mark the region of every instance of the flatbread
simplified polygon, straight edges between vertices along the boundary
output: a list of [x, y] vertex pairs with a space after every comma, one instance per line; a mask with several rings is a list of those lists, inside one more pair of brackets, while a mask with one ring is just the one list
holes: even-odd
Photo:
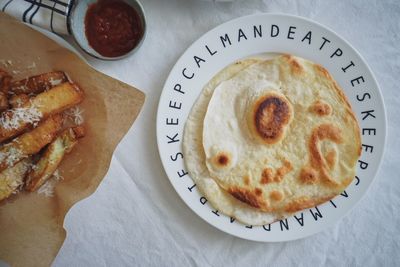
[[220, 211], [246, 224], [258, 225], [270, 223], [300, 210], [318, 205], [332, 198], [344, 190], [354, 178], [356, 163], [361, 151], [361, 137], [356, 119], [346, 98], [341, 89], [326, 70], [319, 65], [301, 58], [283, 54], [271, 60], [257, 59], [248, 59], [237, 62], [225, 68], [212, 79], [204, 88], [192, 109], [185, 126], [183, 145], [186, 165], [191, 176], [212, 205]]
[[205, 152], [207, 169], [218, 185], [235, 197], [253, 207], [269, 212], [293, 212], [322, 203], [342, 192], [354, 178], [356, 162], [360, 153], [360, 135], [357, 122], [342, 91], [324, 68], [309, 61], [291, 56], [280, 56], [273, 59], [254, 64], [240, 72], [236, 76], [221, 83], [217, 86], [209, 103], [203, 125], [203, 147]]
[[228, 66], [217, 74], [207, 83], [202, 92], [193, 106], [185, 125], [183, 140], [183, 150], [185, 157], [185, 163], [190, 175], [200, 190], [215, 209], [244, 223], [252, 225], [261, 225], [271, 223], [285, 216], [285, 214], [269, 213], [260, 211], [238, 200], [218, 186], [215, 180], [210, 176], [205, 163], [205, 156], [202, 142], [203, 122], [207, 109], [208, 104], [215, 88], [223, 81], [229, 79], [245, 68], [251, 65], [263, 61], [259, 59], [245, 59]]

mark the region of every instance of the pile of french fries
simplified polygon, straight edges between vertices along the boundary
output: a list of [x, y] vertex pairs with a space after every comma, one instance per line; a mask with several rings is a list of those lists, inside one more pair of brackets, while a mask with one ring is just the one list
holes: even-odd
[[32, 192], [38, 189], [53, 176], [65, 155], [71, 151], [80, 138], [84, 137], [86, 131], [82, 125], [74, 125], [66, 121], [65, 112], [82, 102], [84, 98], [84, 93], [77, 85], [70, 81], [63, 71], [55, 71], [34, 76], [18, 81], [14, 81], [9, 73], [0, 69], [0, 201], [7, 198], [22, 189]]

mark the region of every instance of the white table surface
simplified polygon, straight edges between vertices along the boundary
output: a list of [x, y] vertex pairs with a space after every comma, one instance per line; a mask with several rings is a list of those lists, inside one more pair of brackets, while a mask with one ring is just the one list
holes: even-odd
[[[109, 172], [93, 195], [75, 205], [66, 216], [65, 227], [68, 233], [67, 238], [53, 264], [55, 266], [265, 266], [400, 266], [400, 158], [398, 154], [400, 147], [400, 83], [396, 80], [400, 79], [400, 1], [348, 1], [342, 0], [312, 1], [278, 0], [274, 1], [238, 0], [231, 3], [217, 3], [195, 0], [141, 0], [147, 14], [148, 36], [143, 46], [135, 55], [117, 62], [89, 61], [95, 68], [118, 79], [136, 86], [145, 92], [147, 96], [143, 110], [132, 128], [115, 151]], [[384, 160], [376, 179], [368, 193], [352, 211], [332, 228], [308, 238], [291, 242], [266, 244], [238, 239], [213, 228], [193, 213], [176, 194], [163, 170], [157, 150], [155, 125], [157, 105], [163, 84], [176, 61], [189, 45], [207, 31], [224, 22], [237, 17], [261, 12], [279, 12], [300, 15], [314, 20], [327, 26], [349, 41], [364, 57], [374, 72], [383, 92], [388, 118], [388, 138]]]

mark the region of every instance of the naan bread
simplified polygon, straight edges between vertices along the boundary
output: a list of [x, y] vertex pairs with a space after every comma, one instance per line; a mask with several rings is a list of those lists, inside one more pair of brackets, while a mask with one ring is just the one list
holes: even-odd
[[262, 62], [258, 59], [246, 59], [230, 65], [217, 74], [204, 88], [193, 107], [187, 120], [185, 125], [183, 141], [183, 150], [185, 157], [185, 163], [190, 175], [199, 189], [205, 196], [214, 208], [227, 215], [236, 218], [237, 220], [250, 225], [261, 225], [271, 223], [285, 216], [285, 214], [269, 213], [258, 210], [235, 198], [218, 186], [215, 180], [211, 178], [207, 169], [205, 161], [205, 156], [202, 142], [203, 122], [207, 109], [208, 104], [211, 98], [213, 92], [217, 85], [226, 80], [232, 77], [242, 70], [255, 63]]
[[332, 198], [344, 190], [354, 178], [356, 162], [361, 150], [358, 124], [342, 91], [324, 68], [309, 61], [296, 57], [285, 55], [269, 60], [246, 60], [228, 67], [211, 80], [203, 90], [192, 110], [185, 126], [184, 143], [185, 160], [189, 172], [213, 206], [222, 212], [232, 216], [245, 223], [254, 224], [263, 224], [303, 209], [315, 206]]

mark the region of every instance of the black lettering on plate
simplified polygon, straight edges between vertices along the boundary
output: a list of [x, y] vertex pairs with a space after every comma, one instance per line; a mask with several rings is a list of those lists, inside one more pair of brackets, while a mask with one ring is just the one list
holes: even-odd
[[305, 42], [303, 41], [308, 40], [308, 44], [310, 45], [311, 43], [312, 31], [309, 31], [304, 37], [301, 41], [301, 42]]
[[193, 57], [199, 69], [200, 67], [201, 69], [200, 62], [207, 62], [205, 60], [197, 56], [195, 56]]
[[366, 135], [365, 131], [366, 132], [367, 132], [368, 135], [371, 135], [371, 133], [374, 135], [376, 135], [376, 129], [374, 128], [362, 128], [362, 135]]
[[283, 219], [285, 220], [280, 220], [280, 225], [281, 231], [284, 231], [283, 228], [286, 228], [284, 229], [289, 230], [289, 227], [287, 219]]
[[309, 210], [313, 217], [315, 221], [317, 221], [319, 216], [319, 218], [322, 218], [323, 217], [318, 208], [319, 207], [315, 207], [316, 212], [315, 212], [311, 209]]
[[194, 73], [191, 73], [189, 76], [186, 72], [187, 68], [184, 68], [182, 71], [182, 75], [187, 79], [191, 79], [195, 76]]
[[230, 46], [231, 44], [231, 42], [229, 37], [228, 34], [225, 34], [223, 38], [223, 36], [220, 36], [220, 39], [222, 43], [224, 48], [226, 48], [226, 44], [224, 43], [228, 42]]
[[178, 104], [177, 106], [177, 102], [174, 102], [170, 101], [169, 103], [169, 107], [172, 108], [177, 109], [181, 109], [182, 105], [182, 103], [178, 103], [179, 105]]
[[239, 28], [238, 35], [238, 42], [240, 42], [243, 37], [246, 41], [247, 40], [247, 36], [244, 34], [243, 30]]
[[230, 223], [233, 223], [236, 219], [232, 217], [230, 217]]
[[369, 164], [368, 163], [361, 160], [358, 160], [359, 164], [360, 164], [360, 168], [364, 170], [367, 169], [367, 168]]
[[370, 153], [373, 153], [373, 146], [364, 144], [362, 144], [362, 148], [363, 147], [365, 152], [368, 152], [368, 151], [369, 149], [370, 151], [369, 150]]
[[343, 52], [340, 48], [337, 48], [334, 53], [329, 57], [332, 58], [335, 56], [339, 57], [342, 56]]
[[324, 37], [321, 38], [324, 40], [319, 49], [319, 50], [323, 50], [322, 49], [325, 45], [326, 43], [330, 43], [330, 40], [329, 40]]
[[343, 68], [344, 67], [341, 68], [344, 73], [348, 70], [347, 69], [353, 66], [355, 66], [354, 62], [352, 61], [350, 61], [350, 64]]
[[173, 118], [166, 118], [166, 125], [177, 125], [179, 124], [179, 120], [177, 117], [175, 122]]
[[367, 114], [361, 119], [364, 120], [368, 117], [370, 116], [374, 118], [376, 118], [374, 114], [373, 115], [374, 110], [370, 110], [366, 111], [362, 111], [361, 114]]
[[180, 152], [176, 153], [175, 155], [171, 155], [170, 157], [172, 161], [177, 161], [178, 157], [179, 157], [183, 158], [183, 154]]
[[355, 176], [356, 182], [355, 186], [356, 185], [357, 186], [360, 182], [360, 178], [357, 176]]
[[246, 228], [251, 229], [254, 227], [251, 225], [247, 225], [249, 226], [245, 226]]
[[299, 218], [295, 215], [294, 217], [302, 227], [304, 226], [304, 222], [303, 213], [301, 213], [301, 216]]
[[188, 172], [186, 172], [186, 171], [182, 169], [182, 170], [177, 172], [178, 176], [181, 178], [188, 174]]
[[[273, 24], [271, 26], [271, 37], [277, 37], [279, 34], [279, 27], [277, 25]], [[275, 33], [274, 31], [275, 29]]]
[[260, 24], [258, 27], [255, 25], [253, 26], [254, 38], [256, 38], [258, 34], [259, 37], [262, 37], [262, 27]]
[[205, 46], [207, 50], [211, 56], [215, 55], [217, 52], [217, 50], [213, 51], [211, 51], [209, 47], [207, 46], [209, 45], [205, 45]]
[[362, 77], [364, 76], [360, 76], [356, 78], [351, 80], [351, 84], [354, 88], [355, 84], [356, 81], [358, 85], [359, 83], [360, 85], [360, 80], [363, 82], [365, 82], [364, 78]]
[[291, 35], [296, 33], [294, 32], [296, 31], [292, 31], [296, 29], [296, 27], [294, 26], [290, 26], [288, 32], [287, 39], [292, 39], [293, 41], [294, 37]]
[[334, 206], [332, 207], [337, 208], [336, 204], [331, 200], [330, 199], [330, 203]]
[[165, 136], [169, 139], [168, 144], [178, 142], [181, 140], [177, 139], [178, 135], [178, 133], [177, 133], [172, 137], [171, 137], [168, 135]]
[[271, 224], [267, 224], [269, 225], [264, 225], [262, 226], [265, 231], [271, 231]]
[[205, 205], [207, 203], [207, 199], [205, 197], [201, 197], [200, 199], [200, 203], [203, 205]]
[[344, 197], [348, 198], [348, 193], [344, 190], [340, 195]]
[[186, 92], [182, 91], [182, 86], [179, 84], [175, 84], [174, 89], [176, 91], [182, 94], [186, 94], [184, 93]]
[[216, 216], [220, 216], [220, 213], [219, 215], [218, 210], [213, 211], [211, 212], [214, 213]]
[[364, 93], [361, 98], [360, 95], [357, 95], [356, 97], [358, 101], [363, 102], [367, 96], [369, 100], [370, 98], [371, 100], [371, 95], [368, 93]]
[[194, 184], [190, 187], [188, 187], [188, 189], [191, 193], [193, 189], [194, 188], [196, 187], [196, 184]]

